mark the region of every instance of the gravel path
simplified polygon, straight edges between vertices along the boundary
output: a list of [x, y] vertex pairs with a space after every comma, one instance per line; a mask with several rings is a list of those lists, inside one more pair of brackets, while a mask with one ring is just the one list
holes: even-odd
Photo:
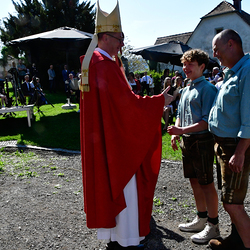
[[[81, 168], [81, 159], [80, 154], [74, 154], [67, 152], [29, 149], [19, 152], [15, 147], [6, 148], [0, 152], [0, 206], [1, 210], [0, 217], [0, 250], [53, 249], [71, 250], [76, 249], [91, 249], [105, 250], [105, 243], [96, 239], [96, 230], [91, 230], [86, 227], [85, 215], [83, 211], [83, 202]], [[183, 178], [181, 162], [172, 162], [163, 160], [155, 194], [154, 204], [151, 225], [151, 232], [146, 241], [147, 249], [157, 250], [162, 249], [207, 249], [206, 245], [194, 245], [189, 238], [193, 234], [180, 232], [178, 228], [178, 223], [192, 220], [195, 215], [195, 207], [192, 192], [188, 181]], [[220, 204], [219, 212], [221, 233], [223, 237], [229, 234], [230, 228], [229, 218]], [[248, 192], [245, 205], [250, 215], [250, 196]]]

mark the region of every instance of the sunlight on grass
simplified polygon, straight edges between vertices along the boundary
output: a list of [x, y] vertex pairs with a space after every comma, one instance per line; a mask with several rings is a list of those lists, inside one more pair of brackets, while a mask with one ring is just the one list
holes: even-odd
[[[34, 107], [35, 120], [32, 121], [32, 125], [29, 129], [27, 122], [27, 116], [26, 112], [17, 112], [14, 117], [6, 117], [0, 116], [0, 124], [4, 129], [0, 130], [0, 141], [4, 141], [17, 140], [18, 144], [55, 148], [60, 148], [74, 150], [80, 150], [80, 116], [77, 112], [79, 107], [78, 103], [76, 109], [68, 110], [62, 109], [61, 106], [68, 102], [64, 93], [58, 93], [56, 94], [46, 94], [46, 98], [55, 106], [53, 107], [49, 104], [40, 107], [41, 112], [37, 113], [37, 107]], [[162, 158], [172, 160], [181, 160], [181, 150], [174, 152], [171, 147], [171, 137], [164, 130], [162, 137]]]
[[[181, 161], [182, 157], [181, 149], [179, 148], [179, 144], [177, 141], [178, 149], [179, 150], [175, 151], [173, 150], [171, 146], [171, 136], [165, 131], [163, 131], [162, 134], [162, 157], [163, 159], [167, 159], [177, 161]], [[164, 127], [164, 121], [162, 118], [162, 127]], [[174, 121], [175, 123], [175, 118]]]
[[0, 141], [16, 140], [20, 144], [37, 146], [68, 149], [75, 150], [80, 150], [80, 118], [79, 113], [77, 113], [79, 105], [77, 103], [77, 108], [72, 110], [66, 110], [61, 108], [67, 101], [64, 93], [59, 93], [55, 94], [47, 94], [46, 98], [55, 106], [53, 107], [49, 104], [41, 106], [40, 109], [43, 113], [37, 113], [37, 107], [34, 107], [34, 120], [31, 127], [28, 127], [27, 120], [27, 116], [26, 112], [18, 112], [12, 117], [6, 117], [0, 116], [1, 127], [5, 128], [4, 130], [0, 130]]
[[[182, 155], [180, 147], [177, 151], [175, 151], [173, 150], [171, 146], [171, 136], [166, 132], [164, 132], [162, 136], [162, 157], [163, 159], [176, 160], [180, 161]], [[179, 145], [178, 146], [179, 148]]]

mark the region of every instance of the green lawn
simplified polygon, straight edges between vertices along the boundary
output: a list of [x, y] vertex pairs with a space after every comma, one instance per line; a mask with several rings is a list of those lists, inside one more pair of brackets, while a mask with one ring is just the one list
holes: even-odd
[[[46, 94], [46, 98], [54, 105], [54, 108], [49, 104], [41, 106], [40, 109], [43, 113], [37, 113], [37, 107], [34, 108], [35, 117], [35, 121], [32, 122], [32, 126], [28, 127], [26, 111], [16, 113], [15, 117], [4, 117], [0, 114], [0, 141], [17, 140], [19, 144], [30, 145], [54, 148], [60, 148], [74, 150], [80, 150], [80, 127], [79, 129], [80, 117], [78, 112], [78, 103], [76, 109], [70, 110], [61, 109], [61, 106], [66, 103], [66, 97], [64, 93], [59, 93], [55, 94]], [[162, 159], [181, 160], [181, 150], [174, 152], [171, 147], [170, 136], [164, 131], [162, 137], [163, 142], [162, 155]]]
[[35, 119], [32, 123], [32, 127], [28, 127], [26, 111], [22, 112], [17, 112], [14, 117], [6, 117], [0, 116], [0, 141], [16, 140], [21, 144], [33, 145], [37, 146], [68, 149], [75, 150], [80, 150], [80, 139], [79, 122], [80, 122], [77, 103], [77, 109], [69, 110], [62, 109], [61, 106], [66, 103], [66, 96], [62, 93], [57, 94], [46, 94], [46, 98], [55, 106], [53, 107], [49, 104], [41, 106], [40, 109], [43, 113], [37, 113], [37, 107], [34, 107]]
[[[178, 147], [179, 149], [176, 151], [173, 150], [171, 146], [171, 137], [167, 132], [163, 131], [162, 136], [162, 157], [163, 159], [176, 160], [180, 161], [182, 157], [181, 149], [179, 148], [179, 144]], [[164, 123], [163, 121], [162, 123]]]

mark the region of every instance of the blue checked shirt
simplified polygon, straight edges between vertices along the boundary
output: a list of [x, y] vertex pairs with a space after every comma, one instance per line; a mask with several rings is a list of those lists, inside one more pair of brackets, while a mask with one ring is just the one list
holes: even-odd
[[245, 54], [231, 69], [225, 69], [224, 71], [225, 75], [223, 83], [218, 93], [210, 113], [208, 122], [209, 126], [209, 131], [217, 136], [222, 137], [237, 138], [237, 137], [249, 139], [250, 137], [250, 58], [249, 54]]
[[[214, 101], [217, 91], [216, 87], [212, 84], [206, 80], [204, 76], [202, 76], [191, 82], [190, 86], [185, 87], [181, 93], [181, 98], [178, 106], [177, 115], [180, 119], [180, 127], [186, 127], [190, 125], [194, 124], [202, 120], [208, 123], [208, 118], [210, 110]], [[203, 131], [197, 132], [194, 134], [199, 134], [204, 133], [209, 131], [205, 130]]]

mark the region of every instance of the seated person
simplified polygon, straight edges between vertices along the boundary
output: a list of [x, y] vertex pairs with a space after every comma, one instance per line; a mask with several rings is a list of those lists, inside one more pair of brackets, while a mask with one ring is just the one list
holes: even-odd
[[8, 102], [6, 95], [5, 95], [1, 93], [0, 92], [1, 103], [0, 104], [0, 108], [2, 106], [3, 107], [7, 106]]
[[26, 96], [30, 97], [29, 100], [29, 104], [34, 102], [34, 85], [31, 85], [29, 81], [29, 75], [25, 75], [24, 79], [26, 80], [21, 84], [21, 89], [24, 96]]
[[72, 73], [69, 74], [69, 79], [65, 81], [65, 89], [67, 98], [71, 98], [69, 97], [73, 94], [73, 90], [71, 88], [71, 84], [70, 84], [72, 80], [73, 82], [74, 77]]
[[74, 94], [76, 96], [76, 100], [79, 104], [80, 102], [80, 92], [79, 88], [78, 79], [73, 77], [75, 76], [71, 73], [69, 75], [69, 80], [67, 81], [65, 81], [65, 85], [66, 93], [67, 98], [71, 98]]
[[47, 102], [45, 96], [41, 87], [40, 78], [34, 76], [32, 79], [32, 81], [30, 83], [31, 87], [34, 88], [34, 101], [36, 104], [36, 105], [40, 106], [46, 104], [47, 104]]

